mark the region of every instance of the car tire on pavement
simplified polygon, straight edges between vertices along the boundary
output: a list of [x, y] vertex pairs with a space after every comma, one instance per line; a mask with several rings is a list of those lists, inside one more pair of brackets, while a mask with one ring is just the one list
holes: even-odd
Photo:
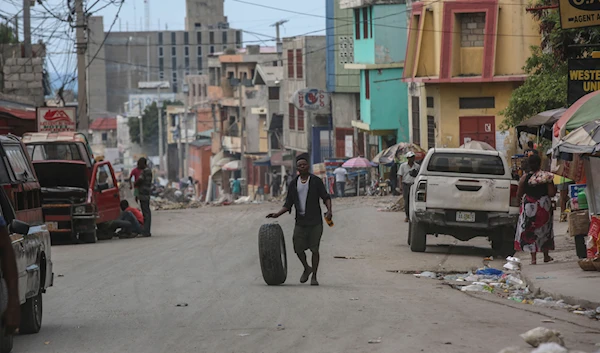
[[407, 243], [410, 247], [411, 243], [411, 238], [412, 226], [412, 222], [409, 222], [409, 227], [407, 239]]
[[92, 231], [94, 232], [90, 232], [80, 233], [79, 238], [79, 240], [83, 243], [96, 243], [98, 240], [96, 233], [96, 231]]
[[284, 283], [287, 277], [287, 256], [283, 231], [280, 225], [275, 223], [271, 224], [266, 224], [262, 225], [259, 231], [259, 255], [262, 274], [265, 281], [268, 285], [279, 285]]
[[5, 335], [4, 331], [3, 327], [0, 333], [0, 353], [9, 353], [12, 351], [13, 347], [13, 335]]
[[492, 248], [496, 254], [496, 255], [504, 258], [510, 256], [514, 256], [516, 251], [514, 248], [514, 243], [515, 229], [511, 228], [507, 228], [495, 236], [491, 241]]
[[426, 248], [426, 231], [425, 227], [421, 224], [417, 222], [411, 222], [410, 227], [410, 248], [412, 252], [425, 252]]
[[21, 323], [18, 331], [22, 334], [34, 334], [39, 332], [41, 328], [42, 324], [43, 307], [42, 302], [42, 293], [40, 289], [40, 292], [35, 296], [27, 299], [25, 303], [21, 305]]

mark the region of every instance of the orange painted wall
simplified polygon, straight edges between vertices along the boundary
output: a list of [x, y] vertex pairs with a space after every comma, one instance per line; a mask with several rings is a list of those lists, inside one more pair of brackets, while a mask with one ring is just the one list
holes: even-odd
[[198, 183], [196, 188], [197, 196], [202, 196], [206, 191], [208, 186], [208, 182], [210, 174], [210, 158], [212, 155], [211, 146], [204, 146], [200, 147], [191, 145], [189, 147], [189, 155], [190, 167], [193, 171], [193, 179], [198, 180]]

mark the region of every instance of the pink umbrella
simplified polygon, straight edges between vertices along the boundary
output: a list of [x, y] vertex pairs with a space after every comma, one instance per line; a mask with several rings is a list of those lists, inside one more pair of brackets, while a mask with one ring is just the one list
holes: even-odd
[[343, 163], [342, 167], [347, 168], [359, 169], [362, 168], [369, 168], [375, 166], [372, 162], [365, 158], [360, 157], [356, 157], [356, 158], [349, 159], [349, 160], [344, 163]]

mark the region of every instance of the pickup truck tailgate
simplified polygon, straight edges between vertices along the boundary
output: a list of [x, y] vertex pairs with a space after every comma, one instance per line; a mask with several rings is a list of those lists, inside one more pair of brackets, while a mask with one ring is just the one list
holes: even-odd
[[500, 179], [482, 178], [466, 176], [436, 176], [430, 175], [427, 179], [427, 195], [426, 208], [432, 208], [502, 212], [508, 212], [510, 201], [510, 188], [511, 180], [507, 179]]

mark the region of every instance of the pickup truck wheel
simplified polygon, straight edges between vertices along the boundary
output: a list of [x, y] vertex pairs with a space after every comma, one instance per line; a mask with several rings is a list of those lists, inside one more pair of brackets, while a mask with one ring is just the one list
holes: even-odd
[[410, 229], [410, 248], [412, 252], [425, 252], [426, 248], [426, 232], [425, 227], [421, 224], [417, 222], [411, 222]]
[[26, 300], [26, 301], [21, 307], [21, 324], [19, 330], [20, 334], [32, 334], [37, 333], [40, 331], [42, 324], [43, 307], [42, 302], [42, 295], [41, 290], [37, 295]]
[[497, 256], [506, 257], [510, 256], [514, 256], [516, 251], [514, 248], [514, 229], [511, 228], [503, 231], [491, 241], [492, 248], [495, 252]]
[[96, 231], [92, 231], [94, 232], [90, 232], [80, 233], [79, 238], [80, 241], [84, 243], [96, 243], [98, 239], [96, 235]]
[[262, 274], [265, 281], [268, 285], [279, 285], [284, 283], [287, 277], [287, 258], [284, 235], [281, 226], [277, 224], [266, 224], [261, 226], [259, 233], [259, 255]]
[[0, 353], [9, 353], [12, 351], [13, 347], [13, 335], [5, 335], [4, 330], [3, 328], [0, 334]]

